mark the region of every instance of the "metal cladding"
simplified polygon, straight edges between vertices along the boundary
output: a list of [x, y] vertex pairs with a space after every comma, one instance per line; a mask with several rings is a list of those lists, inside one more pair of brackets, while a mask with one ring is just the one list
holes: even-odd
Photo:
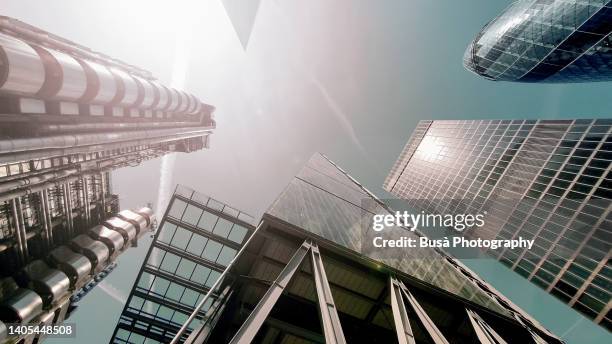
[[144, 216], [146, 218], [147, 222], [147, 226], [150, 226], [154, 219], [154, 213], [152, 209], [148, 207], [144, 207], [137, 210], [136, 209], [136, 213], [137, 213]]
[[126, 242], [130, 242], [134, 240], [137, 236], [137, 230], [135, 225], [129, 222], [118, 217], [112, 217], [106, 221], [104, 225], [120, 233], [123, 237]]
[[112, 217], [107, 224], [95, 226], [78, 235], [66, 244], [54, 247], [52, 242], [47, 243], [48, 251], [42, 259], [35, 259], [27, 257], [21, 266], [10, 272], [11, 277], [0, 279], [0, 343], [7, 337], [13, 342], [29, 342], [42, 339], [37, 335], [9, 335], [3, 332], [3, 325], [7, 323], [25, 323], [43, 325], [59, 324], [64, 321], [70, 311], [70, 305], [92, 288], [116, 266], [115, 258], [129, 247], [128, 243], [136, 243], [136, 232], [145, 233], [153, 226], [153, 211], [147, 206], [134, 211], [124, 210], [121, 215], [131, 219], [127, 220], [117, 217]]
[[117, 254], [123, 249], [127, 242], [122, 235], [118, 232], [114, 230], [102, 225], [98, 225], [89, 230], [89, 234], [94, 240], [98, 240], [104, 243], [108, 248], [112, 257]]
[[114, 60], [109, 60], [89, 58], [78, 49], [70, 50], [68, 45], [53, 46], [44, 41], [24, 39], [20, 35], [12, 36], [13, 30], [22, 33], [13, 20], [0, 17], [0, 38], [0, 95], [10, 95], [45, 100], [68, 101], [83, 104], [123, 107], [141, 110], [153, 110], [166, 111], [176, 114], [198, 114], [202, 107], [201, 101], [196, 97], [181, 90], [166, 87], [154, 80], [151, 76], [118, 63]]
[[4, 302], [2, 306], [0, 306], [0, 316], [8, 322], [23, 323], [28, 323], [41, 313], [43, 309], [43, 299], [36, 293], [27, 289], [19, 289], [14, 292], [11, 298]]
[[0, 33], [0, 38], [1, 50], [3, 53], [0, 61], [2, 69], [0, 73], [0, 91], [14, 93], [20, 95], [34, 95], [41, 89], [45, 79], [45, 71], [40, 57], [32, 47], [24, 42]]
[[84, 255], [89, 259], [95, 272], [104, 266], [107, 262], [110, 256], [108, 247], [101, 242], [91, 239], [87, 234], [83, 234], [74, 238], [71, 243], [71, 247], [76, 251]]
[[49, 258], [49, 262], [63, 272], [69, 277], [71, 288], [77, 288], [88, 278], [92, 270], [92, 264], [84, 255], [76, 253], [66, 246], [60, 246], [51, 251]]
[[33, 290], [43, 298], [43, 302], [46, 308], [66, 295], [70, 287], [70, 281], [67, 275], [59, 270], [50, 268], [43, 260], [35, 260], [26, 266], [23, 270], [22, 275], [26, 279], [28, 288]]
[[146, 230], [149, 224], [149, 219], [141, 214], [135, 212], [131, 210], [123, 210], [117, 214], [118, 217], [133, 224], [136, 228], [139, 236], [143, 234]]

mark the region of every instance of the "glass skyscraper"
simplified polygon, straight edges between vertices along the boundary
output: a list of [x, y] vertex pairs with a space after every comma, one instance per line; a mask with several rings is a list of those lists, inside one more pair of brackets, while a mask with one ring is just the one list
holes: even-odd
[[[112, 343], [166, 343], [171, 340], [202, 298], [236, 254], [253, 229], [253, 218], [249, 215], [239, 211], [209, 197], [178, 184], [172, 197], [127, 301], [111, 340]], [[212, 300], [198, 313], [197, 320], [203, 320]]]
[[[558, 339], [459, 262], [440, 251], [432, 249], [405, 249], [403, 255], [381, 257], [363, 250], [364, 231], [369, 232], [367, 225], [374, 214], [388, 214], [390, 209], [350, 176], [323, 155], [316, 154], [289, 184], [263, 216], [254, 233], [213, 289], [217, 296], [202, 304], [208, 311], [204, 319], [189, 323], [186, 329], [193, 329], [185, 343], [408, 343], [489, 342], [486, 338], [503, 338], [508, 342], [561, 343]], [[177, 336], [176, 343], [185, 339]]]
[[612, 157], [612, 119], [580, 120], [499, 120], [421, 121], [412, 135], [384, 183], [384, 188], [416, 209], [434, 213], [486, 213], [485, 226], [464, 232], [467, 237], [490, 239], [535, 239], [532, 249], [496, 249], [488, 252], [515, 271], [608, 329], [612, 328], [610, 308], [611, 304], [612, 272], [610, 262], [612, 226], [610, 210], [612, 191], [611, 161]]
[[464, 57], [464, 64], [466, 68], [488, 79], [503, 81], [536, 82], [579, 82], [612, 80], [612, 0], [519, 0], [510, 5], [505, 11], [486, 25], [469, 46]]

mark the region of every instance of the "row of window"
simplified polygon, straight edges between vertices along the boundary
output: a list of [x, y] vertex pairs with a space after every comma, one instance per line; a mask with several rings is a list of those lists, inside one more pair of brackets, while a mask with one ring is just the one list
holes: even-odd
[[198, 228], [212, 233], [219, 236], [230, 240], [239, 244], [242, 243], [248, 231], [247, 228], [229, 221], [194, 205], [175, 198], [168, 214], [172, 217], [178, 219], [182, 222], [186, 223]]

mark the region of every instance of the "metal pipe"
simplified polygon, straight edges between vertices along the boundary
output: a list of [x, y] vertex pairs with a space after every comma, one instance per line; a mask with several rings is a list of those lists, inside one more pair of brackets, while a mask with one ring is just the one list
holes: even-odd
[[13, 219], [14, 227], [14, 233], [16, 237], [18, 257], [22, 265], [25, 261], [24, 249], [23, 245], [22, 234], [20, 228], [20, 218], [18, 214], [17, 202], [19, 202], [19, 198], [11, 199], [11, 210]]
[[69, 210], [72, 234], [74, 235], [75, 230], [74, 227], [74, 212], [73, 214], [74, 204], [71, 189], [70, 181], [67, 181], [66, 186]]
[[152, 129], [161, 128], [190, 127], [201, 127], [199, 119], [192, 122], [174, 122], [176, 121], [168, 122], [136, 122], [104, 123], [90, 123], [68, 124], [47, 124], [37, 125], [36, 128], [39, 134], [57, 134], [63, 132], [88, 131], [105, 130], [120, 130], [154, 128]]
[[[11, 191], [7, 193], [0, 194], [0, 201], [2, 201], [13, 198], [27, 195], [28, 194], [37, 192], [54, 186], [57, 184], [58, 180], [53, 180], [55, 181], [51, 181], [36, 185]], [[72, 177], [63, 178], [59, 181], [68, 181], [72, 182], [78, 179], [78, 176], [70, 176]]]
[[40, 212], [41, 214], [44, 232], [45, 242], [47, 249], [51, 248], [49, 229], [48, 219], [47, 216], [46, 203], [44, 199], [44, 195], [42, 190], [38, 192], [40, 201]]
[[[62, 181], [74, 182], [82, 177], [97, 175], [100, 171], [104, 172], [121, 165], [128, 165], [133, 162], [139, 162], [143, 159], [140, 154], [134, 154], [130, 153], [123, 156], [108, 159], [99, 162], [95, 165], [90, 165], [87, 169], [79, 171], [78, 169], [69, 169], [57, 172], [47, 172], [43, 179], [37, 179], [29, 178], [29, 181], [15, 181], [16, 184], [12, 183], [11, 185], [18, 185], [22, 186], [20, 189], [10, 188], [9, 187], [3, 188], [4, 184], [0, 184], [0, 201], [20, 196], [39, 191], [52, 186], [58, 181]], [[33, 183], [37, 180], [38, 184]]]
[[66, 220], [68, 233], [70, 237], [71, 236], [73, 235], [72, 226], [72, 219], [69, 199], [67, 183], [63, 183], [62, 187], [64, 211], [64, 215]]
[[89, 195], [88, 188], [89, 188], [88, 177], [83, 175], [82, 180], [82, 185], [83, 199], [85, 211], [85, 220], [87, 225], [89, 225], [91, 221], [91, 211], [89, 199]]
[[[201, 137], [202, 139], [212, 133], [210, 129], [203, 129], [195, 132], [180, 133], [163, 136], [153, 136], [145, 138], [113, 142], [113, 140], [106, 140], [98, 141], [89, 145], [70, 146], [55, 148], [51, 146], [48, 150], [33, 148], [31, 150], [15, 152], [11, 154], [0, 154], [0, 163], [8, 163], [20, 160], [33, 160], [51, 157], [52, 156], [65, 156], [73, 154], [81, 154], [91, 152], [100, 152], [100, 145], [104, 145], [107, 150], [125, 147], [126, 143], [133, 146], [144, 145], [149, 145]], [[32, 143], [36, 146], [41, 147], [45, 147], [43, 143]], [[5, 153], [2, 150], [3, 141], [0, 141], [0, 152]], [[114, 136], [113, 133], [108, 135]]]
[[106, 193], [105, 178], [104, 173], [100, 173], [101, 185], [100, 183], [101, 188], [101, 192], [102, 200], [101, 198], [102, 210], [101, 217], [104, 218], [106, 217], [106, 210], [107, 212], [106, 205]]
[[135, 141], [161, 137], [168, 137], [173, 135], [190, 136], [188, 135], [197, 136], [201, 135], [203, 131], [207, 131], [211, 127], [192, 127], [188, 128], [182, 128], [160, 129], [129, 131], [114, 133], [100, 133], [80, 134], [64, 135], [35, 138], [25, 138], [0, 141], [0, 150], [3, 154], [29, 151], [59, 149], [63, 149], [75, 147], [130, 141]]
[[25, 178], [20, 179], [2, 183], [0, 185], [0, 193], [9, 192], [19, 188], [37, 184], [53, 179], [59, 179], [78, 172], [78, 169], [68, 169], [66, 170], [47, 172], [42, 173]]
[[196, 317], [207, 300], [212, 294], [214, 290], [218, 287], [221, 282], [238, 259], [243, 253], [246, 249], [249, 244], [263, 225], [263, 222], [260, 222], [249, 238], [219, 277], [199, 303], [196, 306], [193, 312], [181, 327], [173, 339], [169, 344], [177, 344], [185, 331], [189, 325]]
[[43, 197], [43, 199], [45, 204], [45, 208], [49, 233], [48, 231], [50, 244], [52, 247], [54, 242], [53, 237], [53, 226], [51, 210], [51, 205], [49, 200], [48, 191], [47, 189], [42, 189], [44, 190], [41, 190]]
[[28, 244], [27, 242], [30, 237], [26, 231], [25, 221], [23, 215], [23, 208], [20, 197], [15, 199], [17, 213], [20, 224], [19, 229], [20, 229], [23, 249], [24, 262], [25, 264], [28, 260]]

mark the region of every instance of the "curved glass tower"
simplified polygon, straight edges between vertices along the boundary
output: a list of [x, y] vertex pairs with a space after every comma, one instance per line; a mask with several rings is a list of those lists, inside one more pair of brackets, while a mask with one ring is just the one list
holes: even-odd
[[510, 5], [504, 12], [485, 26], [467, 48], [464, 58], [464, 64], [466, 68], [490, 80], [528, 82], [573, 82], [612, 81], [612, 0], [519, 0]]

